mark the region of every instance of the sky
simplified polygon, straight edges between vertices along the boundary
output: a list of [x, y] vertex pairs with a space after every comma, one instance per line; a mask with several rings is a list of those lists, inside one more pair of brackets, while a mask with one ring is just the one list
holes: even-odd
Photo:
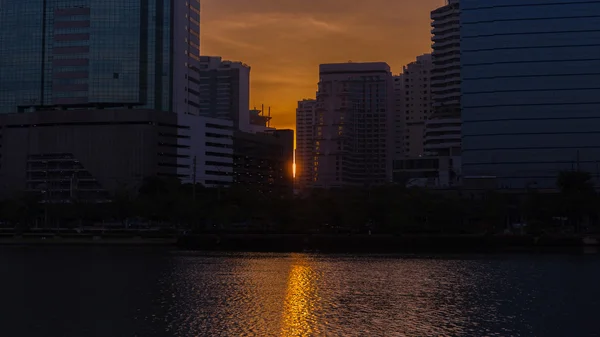
[[202, 0], [201, 55], [219, 56], [232, 61], [241, 61], [251, 66], [251, 107], [270, 106], [273, 118], [272, 126], [279, 128], [295, 128], [295, 109], [298, 101], [304, 98], [314, 98], [318, 80], [318, 67], [321, 63], [386, 61], [391, 67], [394, 74], [402, 73], [402, 66], [414, 60], [417, 56], [431, 51], [429, 11], [445, 4], [445, 0]]

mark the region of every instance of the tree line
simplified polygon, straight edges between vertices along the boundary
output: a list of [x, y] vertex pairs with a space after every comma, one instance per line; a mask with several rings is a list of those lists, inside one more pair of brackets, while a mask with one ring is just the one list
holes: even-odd
[[533, 233], [546, 232], [580, 232], [592, 230], [599, 222], [600, 196], [595, 190], [589, 172], [565, 171], [557, 175], [557, 193], [545, 193], [532, 188], [520, 193], [511, 193], [503, 190], [470, 192], [458, 189], [448, 190], [429, 190], [421, 188], [391, 185], [366, 188], [314, 189], [303, 195], [271, 194], [245, 186], [235, 186], [227, 188], [206, 188], [201, 185], [182, 184], [176, 179], [148, 177], [137, 190], [122, 188], [116, 191], [109, 202], [95, 203], [73, 200], [67, 203], [48, 204], [42, 202], [42, 196], [34, 193], [23, 193], [0, 202], [0, 220], [5, 227], [23, 230], [34, 228], [73, 228], [104, 223], [120, 224], [124, 227], [131, 223], [132, 219], [155, 226], [167, 226], [192, 232], [232, 231], [315, 233], [431, 233], [448, 234], [497, 233], [505, 231]]

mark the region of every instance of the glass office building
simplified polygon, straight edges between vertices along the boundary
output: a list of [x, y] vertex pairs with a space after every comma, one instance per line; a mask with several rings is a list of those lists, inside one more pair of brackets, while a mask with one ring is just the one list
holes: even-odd
[[197, 114], [198, 105], [199, 80], [200, 6], [197, 0], [4, 0], [0, 9], [0, 113], [22, 112], [51, 109], [92, 108], [141, 108]]
[[465, 177], [484, 176], [497, 177], [500, 185], [509, 188], [523, 188], [528, 187], [555, 188], [556, 175], [563, 170], [585, 170], [598, 178], [600, 158], [600, 1], [544, 0], [462, 0], [461, 5], [461, 41], [463, 142], [463, 173]]

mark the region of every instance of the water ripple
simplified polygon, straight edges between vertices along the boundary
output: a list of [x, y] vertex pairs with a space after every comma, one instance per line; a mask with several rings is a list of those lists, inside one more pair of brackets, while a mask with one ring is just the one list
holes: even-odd
[[261, 254], [237, 254], [217, 257], [189, 256], [180, 260], [172, 281], [179, 294], [170, 311], [170, 317], [180, 336], [436, 336], [529, 336], [540, 330], [525, 319], [536, 309], [535, 298], [542, 295], [534, 283], [540, 281], [540, 268], [532, 268], [528, 261], [436, 259], [405, 259], [386, 257], [360, 257], [338, 256], [330, 257], [302, 254], [277, 255]]
[[298, 254], [208, 254], [137, 250], [79, 248], [44, 250], [28, 248], [0, 250], [0, 288], [5, 290], [0, 306], [2, 336], [121, 337], [182, 337], [205, 336], [211, 337], [364, 336], [370, 337], [385, 336], [598, 336], [597, 308], [600, 303], [600, 255], [432, 257], [323, 255]]

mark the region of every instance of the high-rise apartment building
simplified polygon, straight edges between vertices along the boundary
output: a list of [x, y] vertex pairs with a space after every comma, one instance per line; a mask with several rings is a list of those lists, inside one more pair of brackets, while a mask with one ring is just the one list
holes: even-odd
[[460, 48], [461, 39], [460, 8], [458, 0], [449, 0], [448, 4], [431, 12], [432, 28], [432, 52], [431, 89], [433, 104], [433, 111], [426, 122], [424, 140], [424, 150], [427, 155], [446, 156], [459, 156], [461, 147], [461, 70], [460, 61], [461, 57]]
[[600, 68], [600, 31], [597, 26], [600, 15], [600, 1], [479, 0], [464, 0], [461, 4], [461, 49], [463, 125], [463, 175], [474, 177], [496, 177], [499, 186], [507, 188], [555, 188], [558, 172], [565, 170], [578, 170], [590, 172], [596, 178], [600, 159], [600, 73], [595, 70]]
[[406, 95], [404, 79], [403, 73], [393, 76], [394, 96], [394, 115], [393, 119], [394, 123], [393, 140], [393, 155], [394, 159], [403, 158], [404, 156], [405, 138], [404, 134], [405, 126], [405, 118], [404, 114]]
[[175, 1], [171, 0], [139, 1], [135, 0], [3, 0], [0, 11], [0, 113], [22, 112], [53, 109], [112, 108], [150, 109], [198, 115], [200, 111], [199, 93], [200, 89], [199, 51], [200, 45], [200, 0]]
[[408, 157], [418, 157], [424, 155], [424, 143], [425, 123], [432, 111], [431, 86], [430, 88], [432, 63], [431, 54], [425, 54], [417, 57], [416, 61], [404, 66], [402, 74], [394, 77], [395, 105], [395, 130], [394, 134], [395, 142], [395, 158]]
[[296, 113], [296, 142], [295, 161], [296, 165], [295, 180], [296, 188], [301, 189], [312, 186], [313, 181], [313, 173], [315, 169], [314, 165], [315, 159], [314, 151], [315, 139], [315, 114], [316, 100], [310, 99], [305, 99], [298, 102]]
[[326, 188], [344, 186], [370, 186], [391, 182], [393, 146], [393, 78], [387, 63], [341, 63], [320, 65], [320, 77], [315, 114], [315, 137], [313, 169], [313, 186]]
[[250, 123], [249, 103], [250, 87], [250, 66], [240, 62], [225, 61], [220, 57], [200, 56], [200, 79], [201, 91], [199, 92], [200, 100], [200, 115], [218, 118], [229, 119], [233, 121], [234, 127], [242, 131], [248, 132]]

